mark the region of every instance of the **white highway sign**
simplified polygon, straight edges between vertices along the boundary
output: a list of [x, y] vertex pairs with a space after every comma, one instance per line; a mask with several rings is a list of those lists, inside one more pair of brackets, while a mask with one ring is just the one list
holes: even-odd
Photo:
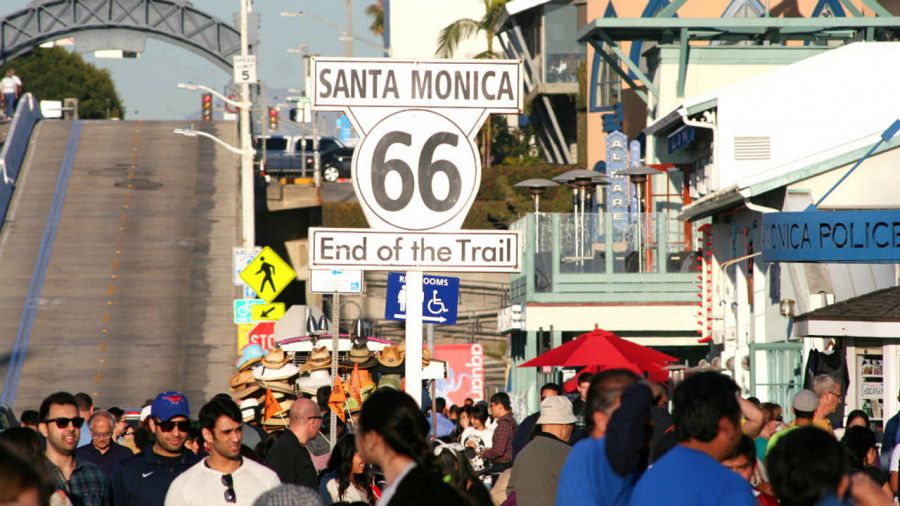
[[363, 272], [359, 270], [351, 270], [330, 269], [326, 270], [310, 270], [311, 279], [310, 288], [311, 293], [330, 294], [336, 293], [345, 294], [361, 294], [363, 286]]
[[420, 402], [423, 304], [423, 270], [453, 272], [519, 272], [522, 242], [519, 232], [485, 231], [459, 231], [478, 192], [481, 176], [481, 159], [474, 139], [489, 113], [521, 113], [523, 104], [523, 64], [517, 60], [418, 60], [316, 57], [312, 59], [312, 108], [319, 110], [344, 111], [360, 137], [350, 168], [354, 189], [371, 229], [309, 229], [309, 265], [311, 269], [407, 270], [405, 301], [407, 355], [405, 363], [406, 392]]
[[375, 270], [379, 271], [404, 269], [443, 272], [520, 272], [521, 242], [520, 233], [515, 231], [416, 232], [403, 233], [362, 229], [342, 229], [310, 228], [309, 266], [314, 269], [329, 268]]
[[477, 194], [481, 176], [481, 162], [475, 138], [482, 123], [490, 112], [520, 112], [522, 105], [522, 69], [519, 60], [418, 60], [318, 57], [313, 59], [313, 107], [318, 110], [342, 110], [362, 137], [353, 157], [351, 172], [354, 189], [370, 226], [378, 230], [419, 231], [454, 231], [460, 228]]
[[251, 84], [255, 84], [257, 81], [256, 55], [250, 55], [248, 56], [234, 56], [233, 75], [233, 80], [235, 84], [242, 84], [246, 83]]
[[336, 109], [364, 107], [437, 108], [464, 108], [513, 113], [520, 112], [522, 107], [522, 68], [519, 60], [404, 60], [398, 59], [317, 57], [312, 59], [312, 72], [315, 77], [312, 87], [313, 106], [319, 109]]

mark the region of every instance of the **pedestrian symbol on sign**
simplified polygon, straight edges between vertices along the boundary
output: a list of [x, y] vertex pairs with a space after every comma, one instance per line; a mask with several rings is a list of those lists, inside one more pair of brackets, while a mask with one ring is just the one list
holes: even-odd
[[296, 277], [294, 270], [269, 247], [265, 247], [240, 273], [241, 279], [252, 289], [257, 293], [259, 298], [271, 303]]
[[266, 283], [268, 282], [271, 288], [272, 292], [276, 292], [276, 291], [272, 277], [275, 271], [275, 267], [271, 264], [265, 261], [265, 257], [260, 256], [260, 262], [261, 260], [260, 269], [254, 274], [258, 275], [262, 273], [264, 276], [260, 285], [261, 289], [260, 294], [265, 290]]

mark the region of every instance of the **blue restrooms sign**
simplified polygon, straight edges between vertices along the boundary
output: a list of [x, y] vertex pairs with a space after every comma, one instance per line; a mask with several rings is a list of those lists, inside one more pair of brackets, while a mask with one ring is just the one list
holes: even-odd
[[847, 263], [875, 263], [900, 262], [900, 208], [868, 211], [817, 211], [770, 213], [762, 214], [763, 260], [769, 262], [824, 262]]

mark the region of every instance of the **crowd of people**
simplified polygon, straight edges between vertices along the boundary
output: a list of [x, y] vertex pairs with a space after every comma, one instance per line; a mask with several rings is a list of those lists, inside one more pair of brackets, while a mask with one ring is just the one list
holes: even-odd
[[370, 505], [690, 505], [759, 505], [810, 506], [895, 504], [900, 444], [882, 451], [886, 469], [882, 468], [875, 435], [864, 412], [850, 412], [844, 428], [834, 429], [829, 419], [841, 404], [841, 385], [829, 376], [815, 376], [810, 389], [793, 395], [788, 425], [781, 405], [742, 398], [731, 378], [713, 371], [692, 375], [673, 388], [646, 380], [625, 369], [578, 377], [579, 393], [572, 401], [555, 383], [542, 386], [540, 410], [516, 420], [507, 393], [494, 393], [487, 402], [469, 399], [461, 406], [450, 406], [440, 397], [422, 409], [408, 394], [388, 386], [371, 392], [353, 419], [341, 424], [338, 438], [323, 457], [311, 449], [314, 440], [327, 434], [322, 425], [329, 415], [327, 391], [317, 396], [323, 402], [302, 396], [290, 402], [284, 430], [262, 432], [259, 417], [248, 418], [229, 393], [209, 398], [192, 421], [188, 397], [176, 391], [161, 392], [148, 403], [138, 424], [131, 423], [120, 408], [95, 409], [89, 394], [52, 393], [34, 410], [22, 411], [18, 425], [0, 432], [0, 504], [39, 505]]

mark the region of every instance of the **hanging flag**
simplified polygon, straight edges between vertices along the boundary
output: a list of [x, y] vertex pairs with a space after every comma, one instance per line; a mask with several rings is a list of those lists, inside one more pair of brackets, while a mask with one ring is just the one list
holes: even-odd
[[270, 388], [266, 388], [265, 396], [264, 409], [264, 421], [268, 420], [272, 417], [276, 415], [281, 411], [281, 407], [279, 403], [274, 396]]
[[340, 418], [342, 422], [346, 422], [346, 418], [344, 410], [344, 406], [347, 400], [344, 390], [343, 384], [339, 374], [335, 377], [335, 382], [328, 400], [328, 407]]
[[351, 398], [356, 401], [357, 405], [361, 406], [363, 401], [361, 391], [362, 383], [358, 364], [354, 364], [354, 367], [351, 373], [350, 378], [348, 393]]

